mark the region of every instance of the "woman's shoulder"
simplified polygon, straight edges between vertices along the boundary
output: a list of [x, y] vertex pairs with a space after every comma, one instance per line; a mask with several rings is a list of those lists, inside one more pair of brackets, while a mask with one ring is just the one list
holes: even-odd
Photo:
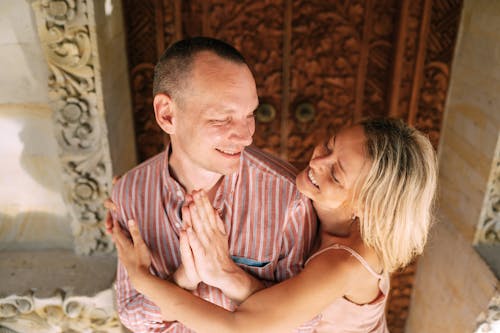
[[364, 243], [358, 230], [356, 230], [348, 237], [339, 237], [332, 235], [323, 235], [322, 238], [320, 248], [313, 256], [318, 254], [321, 252], [331, 252], [330, 256], [337, 256], [341, 259], [348, 261], [353, 270], [364, 269], [372, 270], [378, 275], [383, 273], [382, 263], [375, 250]]
[[[341, 239], [333, 243], [323, 247], [318, 250], [315, 255], [317, 261], [322, 262], [324, 266], [323, 270], [330, 273], [333, 279], [335, 274], [341, 274], [340, 280], [344, 281], [343, 286], [343, 297], [347, 300], [355, 304], [367, 304], [371, 302], [382, 294], [387, 294], [386, 288], [381, 288], [381, 282], [385, 283], [386, 275], [382, 272], [381, 263], [374, 250], [361, 243], [347, 239]], [[334, 278], [339, 278], [339, 275]]]

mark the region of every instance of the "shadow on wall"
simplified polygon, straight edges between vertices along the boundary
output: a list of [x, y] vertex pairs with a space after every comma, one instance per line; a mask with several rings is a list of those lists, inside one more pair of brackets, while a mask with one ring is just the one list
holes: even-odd
[[58, 156], [57, 147], [57, 143], [55, 139], [55, 132], [53, 128], [52, 120], [49, 116], [48, 119], [42, 120], [47, 123], [43, 127], [32, 121], [26, 121], [23, 125], [23, 127], [19, 133], [19, 138], [22, 144], [22, 150], [20, 159], [20, 163], [22, 167], [31, 177], [35, 181], [40, 185], [51, 192], [62, 193], [63, 188], [61, 162]]
[[29, 211], [13, 215], [0, 214], [0, 251], [11, 250], [27, 250], [50, 249], [73, 249], [73, 238], [71, 234], [71, 229], [66, 226], [69, 220], [68, 216], [36, 211]]
[[5, 105], [0, 108], [0, 117], [2, 121], [0, 125], [0, 152], [5, 157], [0, 168], [0, 172], [3, 176], [0, 181], [0, 250], [13, 249], [51, 249], [58, 248], [73, 249], [73, 239], [68, 212], [63, 200], [61, 163], [57, 153], [57, 145], [54, 135], [53, 126], [50, 109], [45, 105]]

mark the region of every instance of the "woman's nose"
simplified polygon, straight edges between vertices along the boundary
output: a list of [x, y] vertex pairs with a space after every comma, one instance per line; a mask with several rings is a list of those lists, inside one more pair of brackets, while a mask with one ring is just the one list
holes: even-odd
[[332, 156], [331, 152], [327, 151], [323, 148], [319, 146], [317, 146], [314, 150], [309, 165], [312, 168], [319, 168], [324, 166], [331, 160]]

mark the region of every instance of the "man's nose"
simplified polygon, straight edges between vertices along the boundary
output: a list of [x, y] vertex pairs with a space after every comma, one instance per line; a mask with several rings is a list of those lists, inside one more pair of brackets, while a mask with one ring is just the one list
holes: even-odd
[[232, 130], [233, 132], [232, 138], [234, 142], [240, 145], [244, 146], [248, 146], [252, 143], [253, 139], [254, 129], [255, 128], [253, 123], [251, 124], [247, 121], [243, 121], [245, 122], [239, 122], [235, 124]]

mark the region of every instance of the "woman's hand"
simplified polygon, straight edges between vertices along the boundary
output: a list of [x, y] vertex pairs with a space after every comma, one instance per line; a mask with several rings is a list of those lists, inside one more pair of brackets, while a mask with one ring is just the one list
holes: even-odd
[[[111, 212], [115, 213], [116, 212], [118, 208], [116, 204], [110, 199], [112, 198], [106, 198], [104, 202], [104, 206], [107, 210], [105, 221], [105, 230], [108, 235], [112, 236], [113, 232], [113, 215]], [[120, 176], [114, 176], [112, 180], [112, 185], [114, 186], [117, 181], [122, 177]]]
[[113, 220], [112, 237], [116, 247], [119, 260], [124, 266], [127, 272], [132, 285], [141, 293], [141, 280], [148, 277], [151, 275], [149, 271], [151, 263], [151, 255], [147, 246], [143, 240], [139, 230], [137, 224], [134, 220], [129, 220], [128, 225], [132, 240], [129, 239], [116, 220]]

